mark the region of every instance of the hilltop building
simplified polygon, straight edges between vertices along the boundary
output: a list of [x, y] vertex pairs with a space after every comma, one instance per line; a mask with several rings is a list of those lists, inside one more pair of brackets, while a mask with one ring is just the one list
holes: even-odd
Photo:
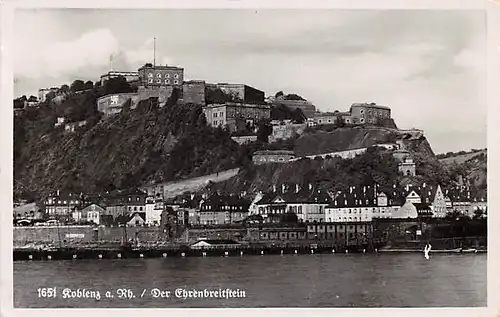
[[235, 98], [234, 102], [240, 102], [246, 104], [254, 104], [263, 105], [264, 103], [265, 96], [264, 92], [257, 89], [244, 84], [217, 83], [218, 84], [207, 84], [207, 89], [214, 90], [219, 89], [226, 94], [231, 96]]
[[150, 86], [155, 87], [164, 86], [162, 87], [174, 86], [181, 87], [183, 83], [184, 79], [184, 69], [179, 67], [166, 65], [165, 66], [159, 65], [154, 66], [150, 64], [147, 64], [138, 69], [138, 75], [141, 86], [148, 87]]
[[207, 120], [207, 124], [213, 127], [226, 127], [231, 132], [241, 131], [249, 127], [254, 127], [261, 119], [270, 119], [270, 107], [266, 105], [238, 103], [226, 103], [224, 104], [210, 104], [204, 107], [203, 111]]
[[43, 102], [46, 100], [46, 96], [50, 93], [52, 92], [55, 93], [60, 89], [56, 87], [51, 87], [53, 88], [44, 88], [40, 89], [39, 88], [38, 97], [39, 102]]
[[113, 71], [109, 71], [109, 72], [100, 76], [101, 85], [104, 85], [105, 82], [113, 78], [123, 77], [127, 80], [126, 81], [132, 84], [138, 83], [139, 81], [139, 73], [137, 72], [114, 71]]
[[391, 110], [390, 108], [372, 103], [353, 103], [348, 112], [344, 112], [334, 111], [333, 113], [325, 112], [327, 113], [317, 112], [312, 116], [308, 117], [308, 126], [334, 124], [341, 120], [348, 125], [382, 124], [385, 124], [385, 121], [391, 119]]
[[363, 124], [367, 123], [370, 124], [374, 124], [381, 119], [391, 119], [391, 109], [387, 107], [375, 104], [376, 103], [353, 103], [350, 108], [350, 112], [353, 124]]

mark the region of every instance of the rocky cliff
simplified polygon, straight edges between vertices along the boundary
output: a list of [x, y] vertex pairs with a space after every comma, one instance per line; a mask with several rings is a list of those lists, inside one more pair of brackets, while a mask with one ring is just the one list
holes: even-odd
[[41, 196], [59, 189], [89, 192], [136, 186], [150, 182], [161, 182], [199, 176], [241, 166], [246, 156], [240, 152], [240, 148], [222, 129], [214, 129], [207, 126], [201, 106], [174, 104], [160, 108], [152, 106], [148, 100], [140, 103], [137, 109], [126, 111], [104, 120], [91, 122], [73, 132], [65, 131], [64, 125], [54, 127], [55, 115], [49, 105], [27, 111], [15, 118], [14, 159], [14, 186], [15, 194], [28, 194]]

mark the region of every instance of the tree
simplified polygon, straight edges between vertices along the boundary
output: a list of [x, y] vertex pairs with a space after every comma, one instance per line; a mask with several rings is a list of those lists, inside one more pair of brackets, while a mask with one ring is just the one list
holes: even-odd
[[73, 92], [81, 91], [85, 89], [85, 83], [81, 80], [75, 80], [71, 85], [70, 87], [70, 91]]
[[474, 219], [481, 219], [485, 213], [480, 209], [478, 207], [474, 212], [473, 220]]
[[278, 98], [284, 96], [284, 95], [283, 91], [279, 91], [275, 94], [275, 98]]
[[62, 85], [59, 89], [59, 92], [62, 93], [68, 93], [70, 91], [70, 87], [67, 85], [66, 84]]
[[103, 90], [104, 95], [112, 94], [125, 93], [129, 93], [133, 92], [133, 89], [127, 81], [125, 77], [121, 76], [115, 78], [111, 78], [104, 83]]
[[286, 100], [298, 100], [305, 101], [305, 99], [299, 95], [295, 94], [288, 94], [283, 98]]
[[262, 120], [257, 123], [258, 130], [257, 131], [257, 140], [267, 143], [269, 135], [272, 133], [272, 127], [269, 123], [264, 120]]
[[31, 95], [28, 100], [28, 102], [37, 102], [38, 101], [37, 97], [36, 97], [32, 95]]
[[14, 99], [13, 104], [14, 102], [14, 108], [16, 109], [20, 109], [24, 108], [24, 102], [19, 99], [21, 98], [16, 98], [18, 99]]
[[85, 90], [93, 89], [94, 88], [94, 84], [93, 82], [89, 80], [90, 81], [85, 82], [84, 87]]
[[346, 126], [346, 123], [344, 118], [340, 116], [337, 116], [336, 119], [336, 125], [338, 128], [342, 128]]
[[47, 103], [51, 101], [52, 99], [56, 97], [56, 93], [54, 91], [50, 91], [50, 92], [46, 94], [45, 99], [45, 100]]

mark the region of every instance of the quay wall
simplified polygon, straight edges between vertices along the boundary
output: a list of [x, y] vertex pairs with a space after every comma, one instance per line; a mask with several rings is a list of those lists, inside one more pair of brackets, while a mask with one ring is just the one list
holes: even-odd
[[37, 242], [51, 243], [56, 244], [65, 240], [70, 243], [86, 243], [95, 241], [95, 237], [93, 228], [89, 226], [49, 226], [45, 227], [13, 227], [13, 240], [14, 246], [19, 245], [23, 245], [28, 243]]
[[[124, 228], [114, 227], [101, 227], [95, 228], [88, 226], [53, 226], [45, 227], [13, 227], [13, 242], [14, 246], [22, 246], [26, 244], [35, 242], [48, 243], [58, 245], [60, 240], [62, 245], [66, 245], [82, 243], [105, 242], [121, 242], [125, 236]], [[166, 234], [158, 227], [147, 228], [137, 227], [126, 227], [126, 235], [127, 239], [137, 239], [142, 242], [146, 242], [167, 241]]]

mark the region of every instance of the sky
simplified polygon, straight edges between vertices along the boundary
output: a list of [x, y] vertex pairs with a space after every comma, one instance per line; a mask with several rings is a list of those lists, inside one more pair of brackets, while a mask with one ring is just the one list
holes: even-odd
[[396, 10], [270, 9], [266, 10], [218, 9], [197, 10], [169, 9], [144, 10], [132, 9], [16, 9], [14, 29], [14, 96], [37, 94], [38, 89], [72, 83], [76, 79], [95, 81], [108, 70], [135, 71], [145, 63], [153, 61], [153, 38], [156, 37], [156, 63], [184, 67], [186, 79], [248, 84], [272, 96], [278, 91], [298, 94], [311, 101], [321, 111], [347, 111], [352, 103], [371, 102], [390, 107], [398, 128], [422, 128], [435, 153], [486, 147], [486, 17], [483, 11], [421, 10]]

